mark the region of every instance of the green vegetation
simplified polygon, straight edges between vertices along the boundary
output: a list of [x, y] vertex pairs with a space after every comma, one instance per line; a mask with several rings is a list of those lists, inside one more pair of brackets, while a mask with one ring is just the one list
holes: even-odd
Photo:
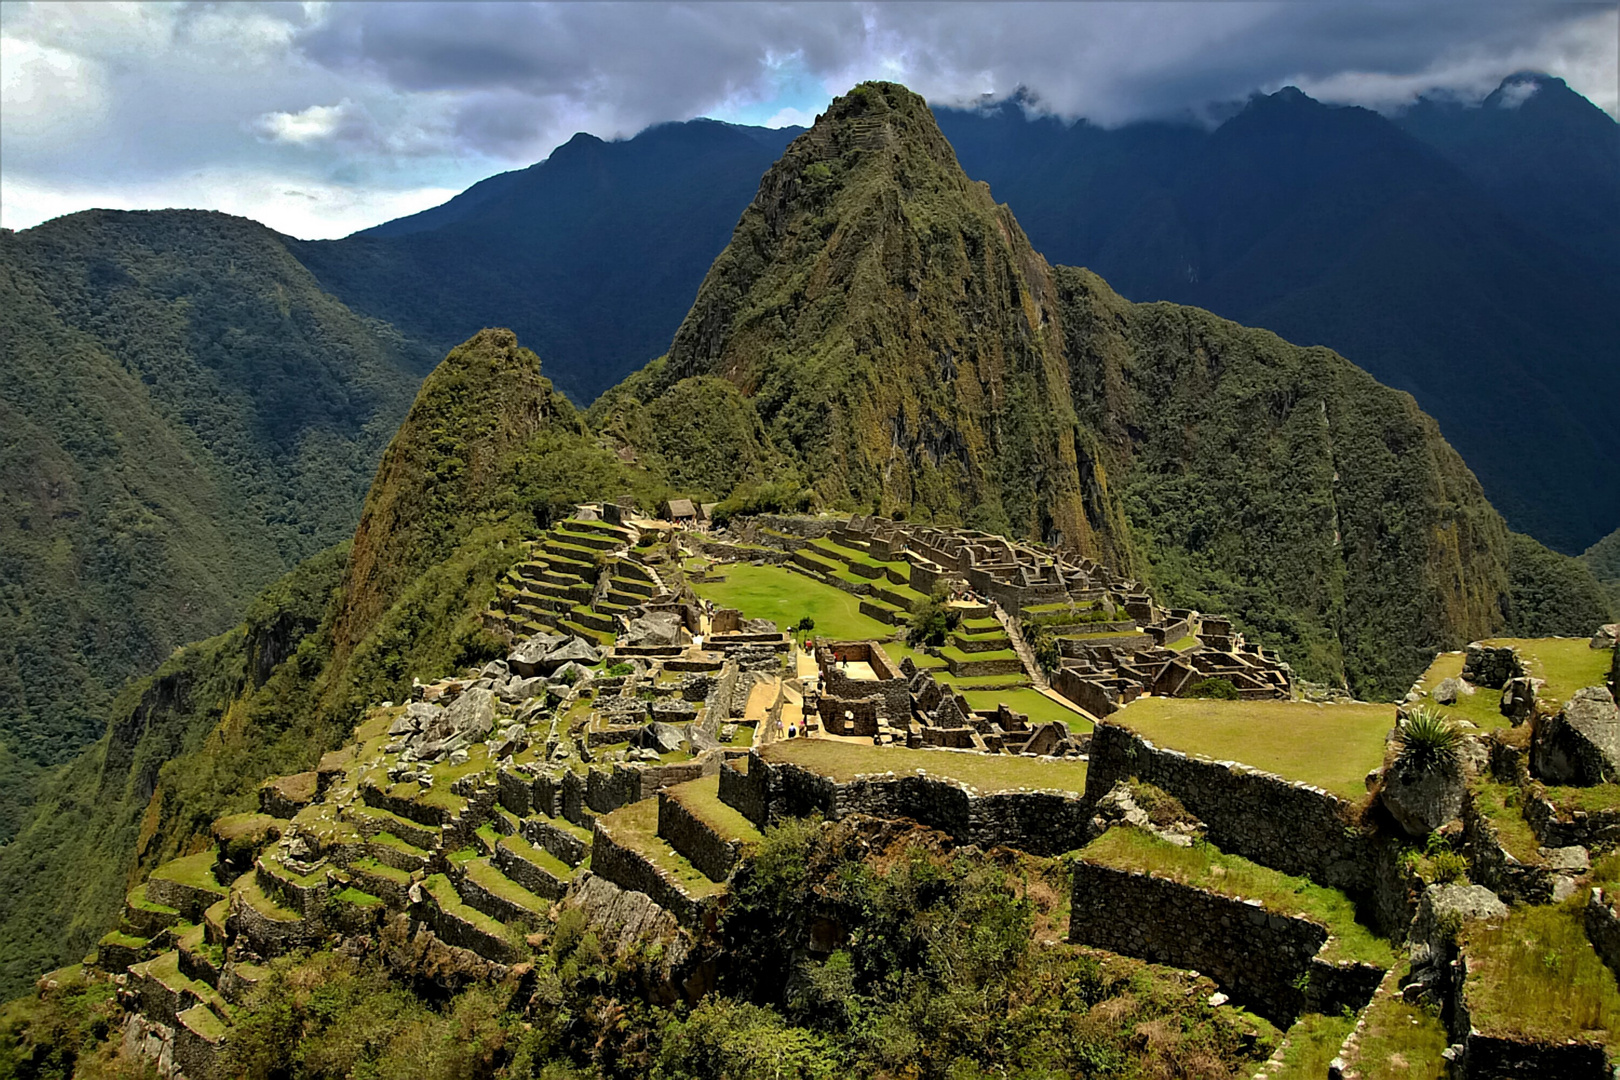
[[1059, 790], [1081, 793], [1085, 790], [1086, 762], [1077, 760], [1043, 761], [1006, 755], [983, 755], [934, 750], [915, 750], [899, 747], [881, 747], [821, 739], [796, 739], [772, 743], [761, 751], [768, 760], [793, 763], [843, 783], [860, 775], [887, 773], [906, 774], [922, 771], [934, 776], [958, 780], [986, 793], [1016, 790]]
[[[1537, 694], [1544, 707], [1556, 709], [1583, 687], [1604, 684], [1613, 655], [1607, 651], [1590, 649], [1587, 637], [1574, 638], [1488, 638], [1483, 643], [1492, 646], [1511, 646], [1517, 649], [1531, 676], [1546, 681]], [[1430, 697], [1434, 688], [1444, 679], [1461, 676], [1464, 660], [1462, 653], [1447, 653], [1436, 656], [1419, 681], [1419, 691], [1425, 695], [1427, 707], [1453, 720], [1465, 720], [1487, 730], [1509, 726], [1510, 722], [1500, 711], [1500, 691], [1478, 687], [1473, 694], [1461, 694], [1452, 705], [1441, 705]]]
[[1620, 527], [1594, 544], [1581, 556], [1581, 560], [1608, 593], [1611, 620], [1620, 620]]
[[1129, 827], [1111, 829], [1078, 853], [1081, 859], [1108, 867], [1149, 873], [1190, 886], [1230, 896], [1259, 900], [1267, 910], [1284, 915], [1302, 915], [1325, 926], [1336, 940], [1326, 948], [1332, 959], [1375, 963], [1387, 968], [1395, 961], [1390, 943], [1356, 921], [1354, 902], [1338, 890], [1319, 886], [1304, 878], [1287, 875], [1234, 855], [1229, 855], [1202, 841], [1186, 848], [1174, 845], [1146, 831]]
[[1563, 635], [1588, 637], [1597, 626], [1610, 620], [1613, 613], [1612, 585], [1606, 590], [1587, 563], [1547, 549], [1530, 537], [1515, 533], [1511, 537], [1511, 553], [1508, 607], [1508, 621], [1513, 633], [1528, 637]]
[[1515, 908], [1505, 918], [1465, 927], [1462, 947], [1468, 961], [1468, 977], [1464, 992], [1473, 1026], [1487, 1034], [1507, 1034], [1547, 1040], [1601, 1041], [1620, 1028], [1620, 995], [1614, 977], [1591, 946], [1582, 923], [1583, 893], [1560, 905], [1527, 905]]
[[1420, 706], [1409, 713], [1405, 722], [1396, 727], [1395, 737], [1397, 745], [1396, 764], [1417, 772], [1433, 772], [1454, 767], [1458, 764], [1462, 734], [1460, 729], [1449, 720], [1433, 710]]
[[1444, 1080], [1449, 1071], [1442, 1054], [1450, 1040], [1441, 1019], [1428, 1010], [1406, 1003], [1399, 994], [1376, 996], [1364, 1014], [1365, 1021], [1359, 1040], [1355, 1067], [1366, 1080]]
[[1337, 1055], [1344, 1040], [1357, 1023], [1351, 1015], [1337, 1015], [1307, 1014], [1299, 1019], [1286, 1033], [1287, 1044], [1281, 1069], [1267, 1074], [1269, 1080], [1319, 1080], [1328, 1075], [1328, 1066]]
[[1184, 696], [1190, 698], [1234, 701], [1239, 700], [1239, 694], [1234, 684], [1229, 680], [1222, 678], [1205, 678], [1192, 683], [1185, 692]]
[[239, 619], [252, 595], [302, 560], [350, 536], [379, 456], [432, 359], [425, 349], [344, 307], [286, 252], [276, 233], [254, 222], [217, 213], [87, 211], [0, 236], [0, 323], [8, 401], [0, 411], [0, 477], [13, 500], [0, 521], [0, 572], [7, 598], [0, 606], [0, 793], [0, 843], [12, 836], [28, 799], [28, 765], [62, 764], [99, 736], [121, 684], [156, 668], [177, 646], [221, 632]]
[[666, 841], [657, 835], [657, 799], [647, 799], [618, 809], [600, 819], [602, 826], [608, 829], [617, 842], [641, 855], [676, 882], [690, 895], [701, 897], [715, 894], [723, 887], [710, 880], [670, 847]]
[[1354, 802], [1365, 796], [1364, 775], [1384, 761], [1384, 738], [1394, 725], [1394, 709], [1389, 705], [1353, 704], [1322, 705], [1273, 700], [1240, 702], [1149, 697], [1138, 700], [1110, 718], [1131, 728], [1154, 744], [1219, 760], [1232, 760], [1291, 779], [1310, 783]]
[[1477, 779], [1470, 783], [1470, 796], [1475, 810], [1493, 826], [1503, 848], [1521, 862], [1540, 863], [1539, 842], [1522, 812], [1520, 791], [1516, 786]]
[[896, 629], [859, 612], [860, 598], [782, 567], [734, 564], [726, 567], [726, 581], [694, 584], [693, 589], [701, 597], [722, 606], [741, 610], [746, 618], [768, 618], [785, 628], [807, 615], [814, 620], [818, 636], [836, 640], [887, 639], [895, 634]]

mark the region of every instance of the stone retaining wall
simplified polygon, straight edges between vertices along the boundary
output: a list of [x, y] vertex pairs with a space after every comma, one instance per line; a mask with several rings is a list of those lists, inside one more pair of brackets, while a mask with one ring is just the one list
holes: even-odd
[[189, 1017], [182, 1015], [176, 1024], [173, 1048], [173, 1061], [179, 1073], [183, 1073], [186, 1080], [212, 1080], [219, 1075], [224, 1041], [222, 1037], [210, 1037], [193, 1028], [189, 1022]]
[[1573, 879], [1556, 873], [1544, 865], [1522, 862], [1505, 849], [1491, 820], [1476, 810], [1474, 798], [1471, 792], [1465, 800], [1462, 814], [1464, 850], [1470, 861], [1470, 877], [1499, 895], [1504, 902], [1511, 904], [1547, 904], [1566, 898]]
[[417, 915], [435, 935], [448, 945], [466, 949], [485, 959], [501, 964], [514, 964], [520, 956], [519, 951], [502, 937], [490, 933], [461, 917], [440, 907], [430, 891], [423, 889], [423, 901], [417, 907]]
[[1468, 960], [1465, 953], [1460, 960], [1459, 977], [1453, 980], [1448, 1025], [1452, 1041], [1463, 1045], [1462, 1057], [1453, 1065], [1452, 1075], [1470, 1080], [1521, 1080], [1528, 1077], [1557, 1078], [1561, 1080], [1611, 1080], [1613, 1061], [1608, 1051], [1601, 1045], [1560, 1041], [1555, 1043], [1538, 1041], [1531, 1038], [1506, 1038], [1487, 1035], [1475, 1030], [1465, 996]]
[[720, 801], [735, 809], [758, 828], [762, 829], [769, 823], [769, 807], [768, 776], [762, 771], [755, 771], [749, 763], [749, 759], [743, 759], [744, 768], [740, 769], [730, 760], [725, 761], [720, 768], [718, 791]]
[[[1005, 844], [1037, 855], [1054, 855], [1082, 846], [1089, 835], [1093, 801], [1076, 793], [1057, 791], [1028, 791], [982, 794], [957, 781], [920, 774], [863, 776], [841, 784], [792, 763], [768, 763], [755, 752], [750, 755], [747, 778], [722, 783], [721, 798], [754, 821], [761, 801], [764, 806], [763, 819], [767, 822], [819, 812], [833, 821], [854, 813], [889, 819], [907, 818], [947, 833], [960, 843], [989, 847]], [[747, 789], [764, 787], [763, 800]], [[729, 801], [728, 796], [738, 797], [743, 806]]]
[[689, 927], [701, 926], [709, 904], [690, 895], [641, 854], [618, 842], [602, 819], [597, 819], [592, 844], [592, 872], [624, 889], [642, 893], [670, 913], [683, 925]]
[[1178, 751], [1159, 748], [1118, 723], [1098, 723], [1091, 740], [1087, 795], [1094, 802], [1120, 781], [1134, 777], [1168, 791], [1207, 826], [1207, 838], [1220, 849], [1286, 873], [1300, 875], [1352, 894], [1365, 895], [1373, 889], [1372, 836], [1357, 825], [1355, 804], [1321, 789], [1237, 764], [1200, 760]]
[[267, 958], [278, 956], [297, 949], [314, 947], [323, 936], [319, 927], [307, 919], [284, 920], [272, 919], [241, 899], [239, 894], [232, 894], [228, 925], [235, 941], [245, 941], [253, 952]]
[[1523, 813], [1542, 846], [1550, 848], [1576, 846], [1602, 850], [1620, 845], [1620, 808], [1590, 812], [1574, 811], [1565, 817], [1550, 800], [1526, 794], [1524, 800]]
[[567, 889], [567, 882], [556, 877], [545, 868], [530, 862], [517, 851], [509, 847], [498, 845], [494, 857], [496, 866], [510, 879], [544, 899], [557, 901], [563, 897]]
[[149, 901], [177, 909], [185, 920], [194, 923], [201, 921], [202, 912], [226, 896], [225, 890], [210, 890], [154, 876], [147, 880], [146, 894]]
[[523, 820], [519, 828], [520, 835], [530, 843], [545, 850], [571, 866], [577, 866], [589, 855], [590, 849], [588, 842], [579, 837], [568, 829], [544, 818], [531, 817]]
[[1601, 959], [1620, 977], [1620, 916], [1615, 913], [1612, 900], [1605, 895], [1602, 889], [1594, 888], [1589, 896], [1585, 912], [1585, 927], [1587, 935]]
[[1075, 864], [1069, 941], [1173, 966], [1209, 973], [1238, 1001], [1284, 1028], [1305, 1010], [1333, 1014], [1345, 1007], [1358, 1010], [1368, 1003], [1385, 970], [1368, 964], [1337, 965], [1316, 958], [1330, 934], [1322, 925], [1304, 918], [1267, 912], [1255, 902], [1219, 895], [1146, 874], [1114, 869], [1080, 861]]
[[667, 791], [659, 791], [658, 796], [658, 834], [711, 881], [724, 882], [742, 854], [743, 843], [723, 838]]

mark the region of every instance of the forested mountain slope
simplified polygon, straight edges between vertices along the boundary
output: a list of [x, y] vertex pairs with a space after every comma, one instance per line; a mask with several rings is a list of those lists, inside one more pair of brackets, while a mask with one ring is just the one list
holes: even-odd
[[[428, 365], [426, 354], [382, 324], [359, 317], [324, 292], [270, 230], [244, 219], [199, 212], [120, 213], [89, 210], [20, 233], [0, 232], [0, 335], [3, 339], [0, 468], [7, 505], [0, 528], [0, 743], [21, 758], [44, 765], [65, 760], [101, 733], [107, 706], [125, 679], [151, 670], [178, 645], [217, 632], [237, 619], [252, 594], [306, 557], [350, 535], [375, 463]], [[0, 782], [0, 840], [9, 835], [9, 803], [20, 787]]]
[[19, 991], [41, 972], [80, 956], [109, 926], [132, 879], [165, 859], [208, 847], [210, 822], [221, 814], [254, 807], [257, 782], [271, 775], [310, 767], [347, 737], [361, 704], [407, 694], [413, 676], [428, 678], [487, 660], [502, 649], [482, 628], [480, 615], [494, 597], [494, 580], [522, 555], [518, 541], [558, 510], [604, 491], [631, 493], [652, 503], [668, 494], [647, 473], [623, 465], [588, 434], [575, 410], [540, 374], [539, 361], [507, 331], [485, 331], [451, 353], [428, 378], [380, 464], [354, 541], [317, 554], [254, 600], [241, 626], [178, 651], [149, 677], [130, 684], [108, 710], [105, 735], [71, 763], [47, 777], [16, 838], [0, 852], [0, 1000]]
[[[1261, 97], [1211, 133], [1165, 125], [1133, 125], [1114, 131], [1026, 117], [1014, 104], [984, 113], [940, 111], [940, 121], [969, 175], [985, 180], [1015, 210], [1035, 245], [1054, 261], [1090, 267], [1130, 299], [1190, 303], [1303, 344], [1326, 344], [1390, 386], [1412, 393], [1479, 477], [1492, 501], [1514, 526], [1572, 554], [1584, 548], [1620, 519], [1620, 461], [1606, 449], [1620, 392], [1620, 312], [1609, 298], [1620, 292], [1620, 248], [1594, 227], [1585, 246], [1570, 246], [1584, 215], [1606, 218], [1620, 188], [1620, 126], [1576, 94], [1539, 93], [1530, 98], [1552, 116], [1517, 115], [1512, 138], [1469, 137], [1457, 127], [1508, 112], [1493, 105], [1436, 115], [1429, 105], [1408, 113], [1408, 131], [1367, 109], [1327, 107], [1292, 89]], [[1504, 159], [1541, 162], [1529, 177], [1490, 163]], [[1572, 157], [1591, 167], [1561, 171], [1555, 163]], [[1442, 142], [1455, 163], [1421, 138]], [[1608, 156], [1607, 192], [1598, 165]]]

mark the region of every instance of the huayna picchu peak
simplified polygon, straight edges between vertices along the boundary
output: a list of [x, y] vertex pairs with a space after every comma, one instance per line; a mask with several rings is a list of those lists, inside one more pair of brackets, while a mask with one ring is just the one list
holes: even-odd
[[[0, 989], [31, 993], [0, 1010], [0, 1074], [31, 1076], [688, 1078], [1049, 1076], [1611, 1078], [1620, 1041], [1620, 720], [1612, 542], [1576, 561], [1511, 530], [1429, 414], [1339, 354], [1171, 302], [1132, 303], [1089, 268], [1049, 265], [988, 185], [969, 178], [924, 99], [893, 82], [859, 84], [784, 146], [707, 273], [667, 349], [582, 410], [512, 329], [473, 328], [420, 383], [414, 399], [377, 461], [351, 540], [321, 549], [246, 605], [240, 625], [177, 651], [105, 708], [106, 734], [70, 763], [34, 778], [0, 867]], [[334, 379], [358, 387], [417, 348], [307, 286], [287, 262], [284, 317], [350, 333]], [[612, 156], [613, 144], [581, 139], [554, 164], [370, 238], [371, 248], [464, 227], [521, 187]], [[23, 282], [29, 318], [46, 327], [48, 288]], [[717, 126], [713, 146], [781, 145]], [[94, 342], [74, 340], [88, 372], [113, 370]], [[1283, 94], [1250, 108], [1319, 108]]]

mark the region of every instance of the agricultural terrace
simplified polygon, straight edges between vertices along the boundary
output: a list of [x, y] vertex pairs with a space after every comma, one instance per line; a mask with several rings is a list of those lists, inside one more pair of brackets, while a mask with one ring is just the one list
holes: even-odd
[[961, 690], [974, 710], [992, 711], [1002, 702], [1015, 711], [1027, 715], [1032, 725], [1054, 721], [1065, 724], [1076, 734], [1092, 732], [1094, 725], [1084, 715], [1056, 701], [1034, 688], [1001, 690]]
[[846, 782], [862, 775], [925, 772], [932, 776], [958, 780], [984, 792], [1020, 790], [1058, 790], [1084, 794], [1087, 764], [1079, 759], [1049, 760], [946, 750], [915, 750], [899, 747], [882, 747], [825, 739], [788, 739], [770, 744], [760, 751], [768, 761], [795, 764], [838, 782]]
[[1466, 928], [1463, 945], [1468, 961], [1468, 977], [1464, 992], [1471, 1020], [1480, 1032], [1553, 1041], [1597, 1042], [1620, 1028], [1620, 996], [1614, 977], [1592, 947], [1580, 920], [1585, 891], [1561, 905], [1530, 905], [1514, 908], [1508, 916]]
[[[1571, 698], [1577, 689], [1606, 683], [1611, 656], [1607, 649], [1591, 649], [1586, 639], [1566, 638], [1513, 639], [1494, 638], [1482, 642], [1490, 646], [1511, 646], [1518, 650], [1532, 677], [1545, 680], [1545, 685], [1538, 689], [1538, 697], [1559, 705]], [[1500, 713], [1500, 691], [1481, 687], [1475, 693], [1461, 695], [1453, 705], [1440, 705], [1429, 696], [1443, 679], [1461, 676], [1465, 658], [1463, 652], [1441, 653], [1423, 675], [1417, 687], [1427, 704], [1450, 718], [1469, 721], [1483, 730], [1510, 726], [1510, 720]]]
[[742, 612], [744, 617], [771, 619], [785, 630], [807, 615], [814, 619], [816, 636], [843, 640], [888, 639], [896, 634], [896, 628], [859, 612], [859, 597], [792, 571], [775, 566], [736, 563], [717, 567], [726, 576], [724, 581], [692, 584], [694, 591], [702, 598]]
[[1288, 779], [1309, 783], [1352, 801], [1365, 796], [1365, 774], [1383, 762], [1386, 736], [1394, 725], [1394, 706], [1386, 704], [1319, 704], [1279, 700], [1236, 701], [1150, 697], [1135, 701], [1111, 717], [1158, 746], [1219, 760], [1234, 760]]

